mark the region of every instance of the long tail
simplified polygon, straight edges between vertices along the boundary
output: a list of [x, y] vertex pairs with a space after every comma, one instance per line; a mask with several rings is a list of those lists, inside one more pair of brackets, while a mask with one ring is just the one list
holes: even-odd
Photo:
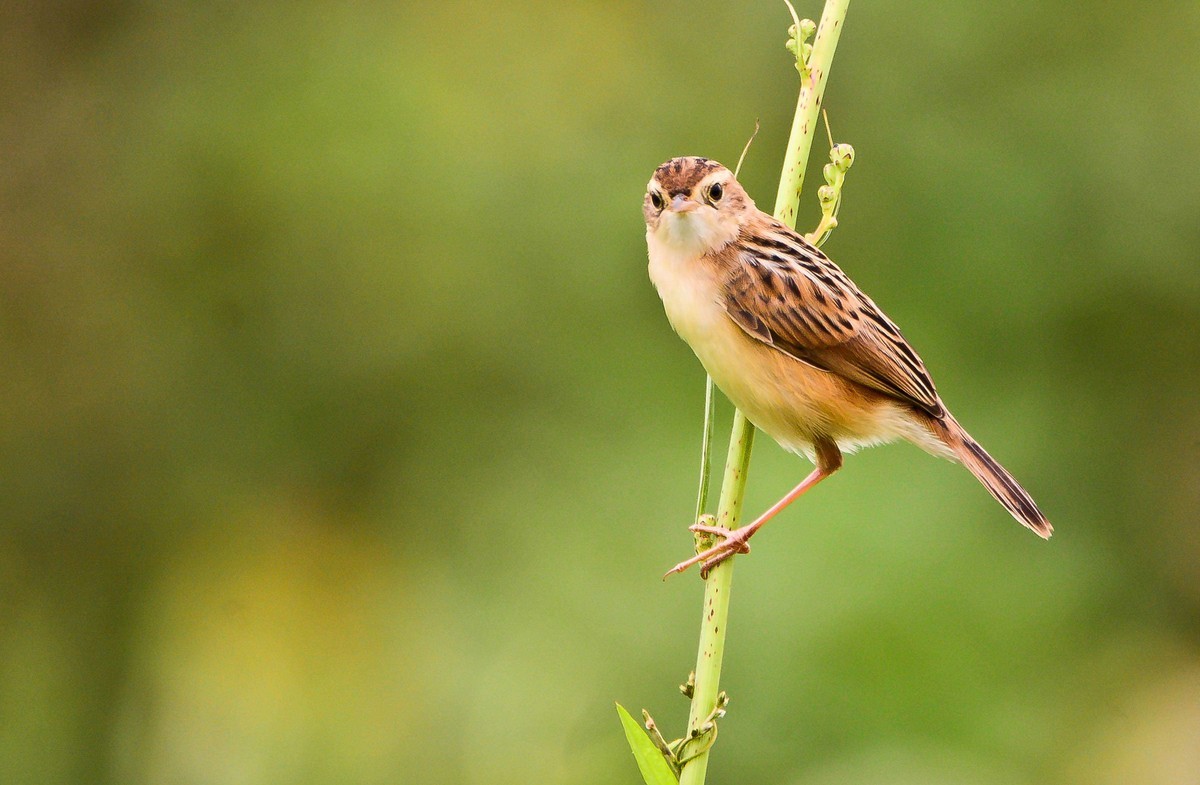
[[945, 418], [934, 422], [934, 429], [943, 442], [949, 446], [957, 457], [999, 502], [1020, 522], [1042, 538], [1049, 539], [1054, 529], [1034, 501], [1006, 469], [997, 462], [947, 413]]

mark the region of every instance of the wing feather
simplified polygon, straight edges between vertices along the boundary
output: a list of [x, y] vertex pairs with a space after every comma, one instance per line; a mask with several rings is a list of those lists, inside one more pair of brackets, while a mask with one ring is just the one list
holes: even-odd
[[730, 318], [750, 336], [798, 360], [876, 390], [940, 418], [944, 412], [931, 378], [922, 362], [895, 325], [828, 257], [784, 225], [773, 221], [767, 229], [743, 235], [742, 242], [728, 246], [730, 251], [740, 245], [739, 257], [729, 260], [725, 280], [723, 305]]

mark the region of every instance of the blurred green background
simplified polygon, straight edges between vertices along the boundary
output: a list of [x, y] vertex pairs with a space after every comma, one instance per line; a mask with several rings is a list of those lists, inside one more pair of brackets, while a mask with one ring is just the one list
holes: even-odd
[[[612, 704], [650, 708], [668, 732], [681, 730], [687, 707], [675, 691], [694, 661], [701, 587], [695, 575], [659, 580], [689, 550], [704, 377], [697, 362], [670, 330], [646, 274], [640, 197], [655, 165], [680, 153], [735, 161], [757, 117], [763, 124], [741, 180], [770, 209], [798, 83], [783, 45], [789, 20], [782, 3], [192, 3], [55, 1], [0, 10], [0, 781], [4, 783], [637, 783]], [[1200, 175], [1200, 4], [853, 3], [826, 100], [835, 136], [858, 150], [829, 253], [905, 328], [961, 421], [1030, 488], [1058, 529], [1048, 544], [1019, 528], [964, 470], [903, 445], [868, 451], [766, 530], [737, 571], [724, 684], [733, 699], [710, 770], [710, 782], [1044, 785], [1200, 783]], [[763, 509], [808, 471], [804, 462], [758, 439], [747, 507]], [[818, 219], [810, 192], [800, 223]]]

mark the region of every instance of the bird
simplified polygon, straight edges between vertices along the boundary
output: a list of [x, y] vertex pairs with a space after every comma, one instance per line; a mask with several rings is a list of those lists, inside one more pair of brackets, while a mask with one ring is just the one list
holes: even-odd
[[897, 327], [847, 275], [805, 237], [758, 208], [727, 166], [703, 157], [675, 157], [656, 168], [643, 199], [650, 278], [661, 299], [670, 324], [693, 351], [715, 384], [754, 426], [768, 434], [786, 450], [807, 457], [815, 467], [804, 480], [752, 522], [735, 530], [695, 522], [690, 530], [717, 535], [716, 544], [671, 568], [667, 576], [700, 563], [702, 576], [733, 554], [748, 552], [748, 540], [771, 518], [843, 465], [843, 455], [864, 447], [904, 439], [927, 452], [963, 464], [1013, 517], [1045, 540], [1053, 527], [1024, 488], [963, 429], [944, 404], [922, 360]]

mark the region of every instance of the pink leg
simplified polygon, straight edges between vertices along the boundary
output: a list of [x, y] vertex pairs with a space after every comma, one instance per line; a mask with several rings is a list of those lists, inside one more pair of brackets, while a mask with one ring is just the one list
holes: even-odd
[[748, 539], [768, 521], [802, 495], [839, 468], [842, 462], [840, 452], [832, 441], [817, 443], [818, 467], [799, 484], [753, 522], [735, 530], [696, 524], [689, 528], [693, 531], [711, 533], [723, 537], [722, 542], [674, 566], [664, 575], [664, 579], [672, 574], [683, 572], [692, 565], [701, 563], [701, 575], [705, 578], [709, 570], [736, 553], [749, 552]]

